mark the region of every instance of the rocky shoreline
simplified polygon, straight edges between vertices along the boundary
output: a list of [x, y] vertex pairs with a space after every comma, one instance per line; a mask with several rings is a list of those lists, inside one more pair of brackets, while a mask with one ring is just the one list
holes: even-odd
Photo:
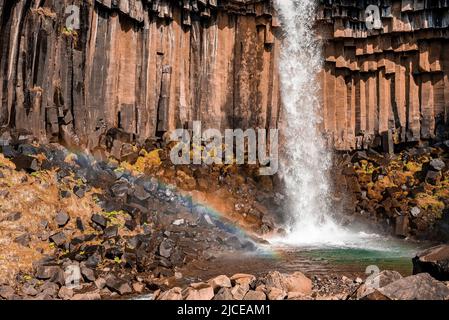
[[[57, 144], [39, 145], [23, 141], [3, 146], [0, 155], [0, 298], [5, 299], [117, 299], [140, 298], [165, 300], [178, 299], [232, 299], [237, 300], [276, 299], [401, 299], [405, 297], [432, 299], [446, 298], [446, 283], [421, 274], [403, 278], [396, 272], [384, 271], [379, 275], [382, 286], [373, 291], [365, 289], [370, 280], [331, 274], [324, 276], [311, 275], [310, 279], [300, 272], [285, 274], [267, 270], [266, 275], [221, 275], [207, 281], [185, 278], [181, 272], [201, 262], [205, 264], [226, 252], [254, 252], [267, 243], [263, 236], [283, 232], [281, 215], [284, 196], [279, 191], [277, 177], [261, 179], [255, 174], [257, 168], [246, 166], [172, 166], [167, 156], [167, 145], [161, 144], [132, 149], [123, 158], [98, 161], [84, 153], [71, 151]], [[443, 250], [428, 262], [420, 264], [420, 257], [415, 258], [415, 272], [428, 272], [439, 280], [446, 281], [447, 252]], [[372, 161], [361, 158], [362, 153], [355, 153], [352, 158], [353, 172], [348, 164], [343, 173], [347, 177], [357, 177], [361, 183], [368, 173], [360, 174], [359, 166]], [[441, 176], [444, 182], [446, 171], [441, 169]], [[414, 290], [425, 285], [429, 290]], [[390, 292], [394, 282], [399, 287]], [[394, 295], [401, 290], [405, 290], [402, 295]], [[370, 176], [377, 172], [375, 167]], [[354, 202], [360, 206], [364, 202]]]

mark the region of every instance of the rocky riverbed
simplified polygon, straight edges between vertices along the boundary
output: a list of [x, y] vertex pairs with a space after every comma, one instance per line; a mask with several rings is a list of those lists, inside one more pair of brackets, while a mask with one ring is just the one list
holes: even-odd
[[[347, 274], [305, 275], [299, 271], [287, 274], [268, 269], [264, 274], [224, 274], [205, 280], [189, 275], [188, 270], [207, 265], [225, 253], [237, 255], [260, 250], [267, 245], [266, 236], [276, 234], [283, 235], [282, 205], [283, 198], [277, 178], [259, 178], [255, 172], [257, 168], [248, 166], [172, 166], [167, 156], [169, 146], [159, 143], [131, 149], [124, 156], [99, 160], [80, 152], [71, 151], [57, 144], [40, 145], [27, 141], [16, 141], [1, 148], [0, 163], [0, 298], [7, 299], [106, 299], [130, 298], [165, 299], [358, 299], [447, 298], [446, 276], [447, 252], [443, 250], [416, 270], [430, 273], [439, 280], [423, 275], [416, 275], [403, 278], [399, 273], [386, 271], [379, 274], [381, 285], [371, 290], [371, 278]], [[357, 168], [363, 159], [350, 162]], [[345, 174], [362, 180], [364, 175]], [[444, 179], [439, 179], [434, 185], [436, 189]], [[447, 173], [441, 168], [441, 178]]]

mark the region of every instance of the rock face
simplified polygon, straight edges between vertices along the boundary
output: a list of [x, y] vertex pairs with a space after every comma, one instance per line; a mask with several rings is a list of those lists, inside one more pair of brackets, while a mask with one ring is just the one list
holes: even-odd
[[[277, 22], [271, 16], [272, 9], [270, 1], [196, 1], [163, 1], [130, 0], [61, 1], [14, 0], [0, 5], [1, 33], [5, 36], [0, 40], [1, 68], [0, 81], [5, 84], [0, 91], [0, 125], [27, 132], [43, 141], [62, 140], [67, 144], [86, 146], [92, 150], [98, 148], [123, 152], [122, 143], [138, 139], [143, 140], [157, 136], [170, 129], [192, 126], [192, 120], [201, 120], [203, 127], [223, 128], [276, 127], [280, 102], [276, 69], [279, 42], [274, 30]], [[73, 4], [80, 7], [80, 29], [66, 28], [67, 7]], [[123, 142], [114, 144], [115, 139]]]
[[449, 245], [440, 245], [423, 251], [417, 254], [417, 255], [413, 260], [413, 274], [422, 273], [429, 273], [433, 277], [441, 281], [449, 281]]
[[[30, 134], [44, 141], [60, 141], [88, 148], [102, 154], [107, 151], [118, 157], [126, 155], [129, 141], [150, 139], [174, 128], [191, 127], [193, 120], [201, 120], [204, 128], [275, 128], [279, 125], [280, 107], [278, 67], [281, 32], [271, 0], [196, 0], [172, 1], [129, 0], [61, 1], [13, 0], [0, 4], [0, 68], [0, 81], [4, 84], [0, 91], [0, 126]], [[317, 17], [317, 32], [324, 42], [324, 67], [320, 75], [322, 81], [324, 128], [331, 144], [338, 150], [358, 149], [382, 145], [386, 151], [392, 152], [395, 143], [414, 142], [442, 135], [441, 125], [447, 123], [449, 106], [448, 1], [431, 2], [405, 0], [379, 1], [381, 24], [371, 31], [365, 27], [365, 1], [320, 1]], [[65, 26], [77, 11], [67, 6], [78, 5], [80, 16], [80, 29]]]
[[380, 23], [368, 31], [365, 19], [366, 1], [343, 1], [332, 1], [323, 1], [318, 14], [320, 32], [327, 41], [324, 49], [325, 67], [322, 74], [325, 127], [331, 141], [337, 149], [344, 150], [383, 145], [385, 151], [391, 151], [393, 143], [412, 142], [435, 137], [442, 133], [440, 129], [448, 120], [449, 96], [449, 41], [449, 3], [445, 1], [413, 1], [409, 0], [395, 1], [376, 1], [379, 5]]

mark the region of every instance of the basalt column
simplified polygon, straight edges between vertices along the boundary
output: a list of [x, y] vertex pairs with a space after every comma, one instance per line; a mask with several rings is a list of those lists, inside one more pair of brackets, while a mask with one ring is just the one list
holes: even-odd
[[[0, 40], [1, 69], [0, 78], [0, 126], [37, 137], [40, 141], [62, 141], [100, 150], [110, 149], [105, 138], [108, 134], [120, 135], [122, 141], [145, 140], [175, 128], [189, 128], [194, 120], [201, 120], [203, 127], [226, 128], [273, 128], [277, 126], [280, 105], [277, 63], [279, 48], [278, 25], [272, 15], [273, 11], [270, 1], [240, 1], [186, 0], [182, 1], [112, 0], [82, 1], [56, 0], [1, 0], [0, 5], [0, 23], [2, 36]], [[74, 12], [69, 5], [77, 5], [80, 15], [80, 29], [67, 27], [66, 21]]]

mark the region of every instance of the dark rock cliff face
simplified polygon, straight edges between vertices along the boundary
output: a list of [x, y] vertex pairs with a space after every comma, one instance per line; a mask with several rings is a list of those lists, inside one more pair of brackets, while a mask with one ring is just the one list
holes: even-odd
[[[204, 127], [227, 128], [277, 128], [281, 116], [278, 69], [281, 32], [271, 0], [186, 0], [182, 1], [150, 0], [0, 0], [0, 82], [0, 126], [33, 135], [43, 141], [62, 141], [102, 152], [111, 148], [107, 138], [108, 134], [125, 142], [156, 137], [171, 129], [191, 126], [192, 120], [201, 120]], [[324, 128], [331, 144], [339, 151], [381, 146], [391, 152], [394, 144], [416, 142], [445, 136], [445, 126], [449, 118], [449, 0], [431, 1], [343, 1], [321, 0], [317, 14], [317, 27], [324, 44], [322, 80]], [[370, 4], [379, 5], [381, 25], [368, 31], [365, 24], [365, 9]], [[67, 8], [73, 4], [80, 7], [80, 30], [66, 29]], [[120, 153], [121, 144], [114, 149]]]
[[[228, 128], [275, 127], [278, 119], [279, 106], [277, 60], [279, 42], [273, 30], [272, 8], [269, 1], [215, 1], [209, 0], [171, 1], [109, 0], [86, 1], [28, 0], [0, 1], [1, 38], [0, 43], [1, 57], [0, 124], [37, 137], [42, 141], [60, 141], [102, 151], [107, 148], [105, 136], [109, 129], [117, 128], [127, 136], [124, 140], [152, 138], [170, 129], [190, 126], [193, 120], [201, 120], [204, 127]], [[65, 10], [72, 3], [80, 7], [80, 30], [66, 28], [66, 20], [71, 14]]]

